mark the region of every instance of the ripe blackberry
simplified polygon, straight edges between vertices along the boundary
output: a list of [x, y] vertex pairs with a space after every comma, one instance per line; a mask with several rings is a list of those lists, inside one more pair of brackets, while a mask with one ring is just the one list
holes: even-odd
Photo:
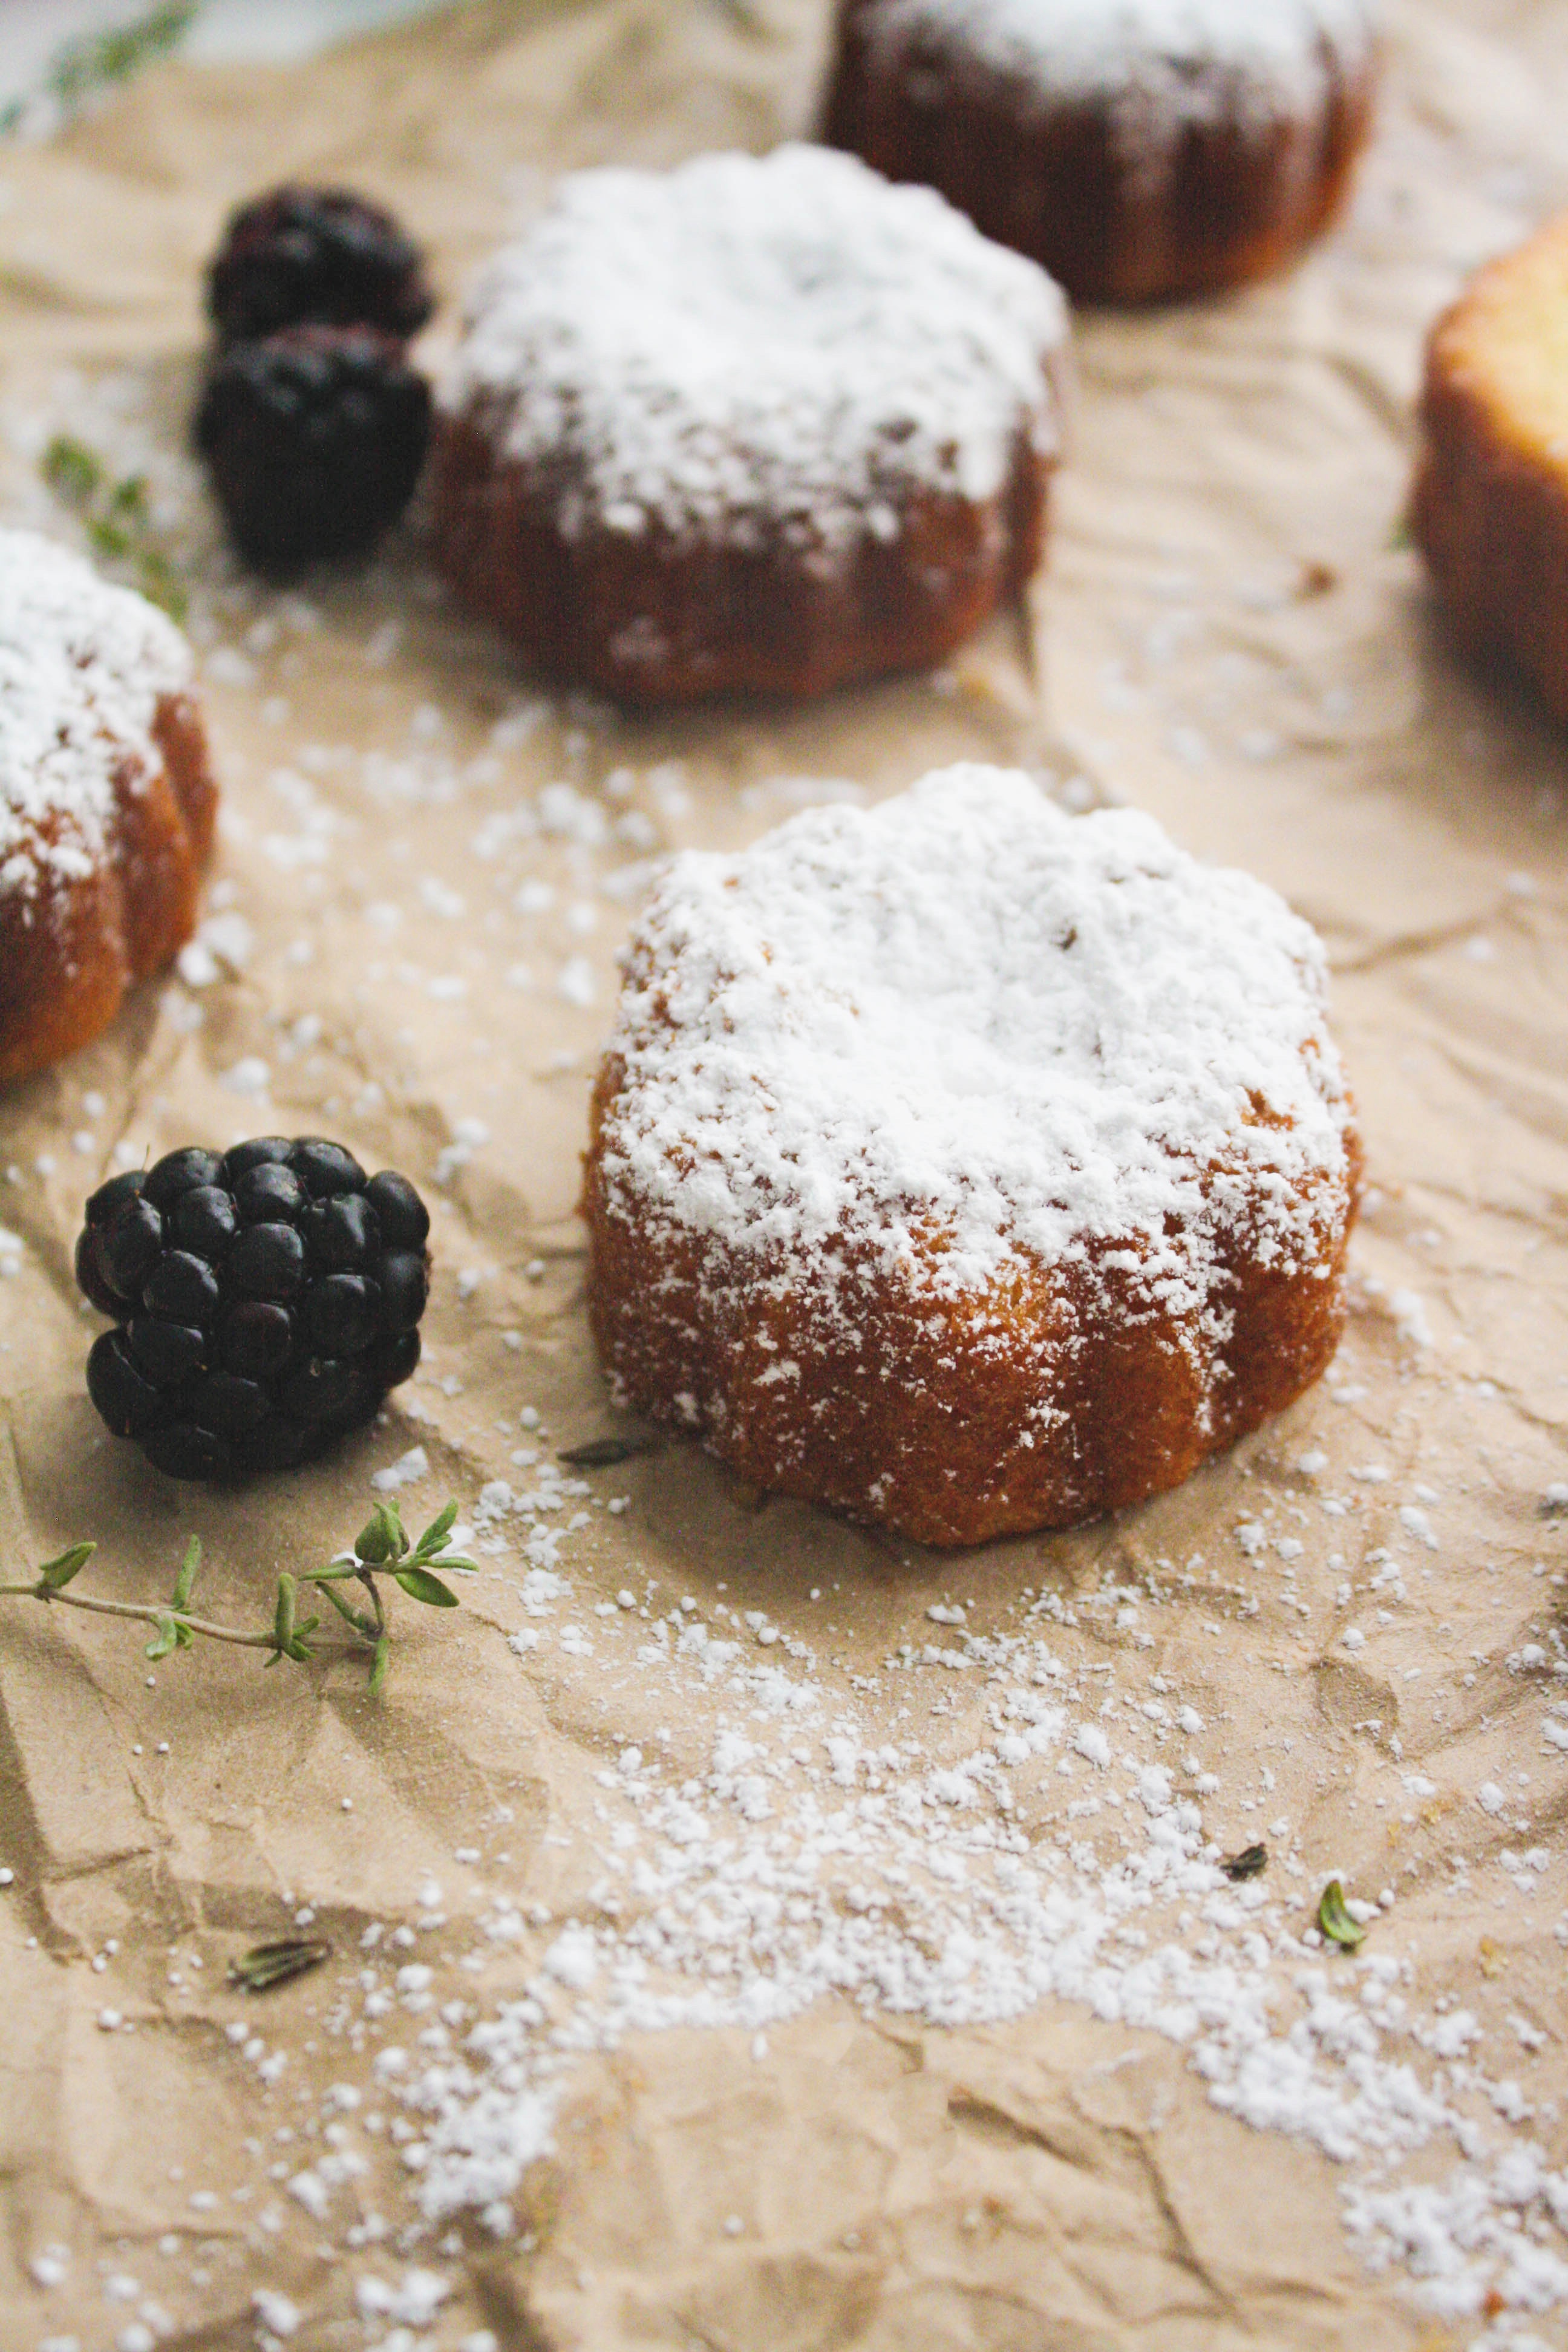
[[266, 336], [284, 327], [306, 323], [369, 325], [405, 340], [425, 324], [435, 308], [418, 252], [390, 213], [343, 190], [285, 184], [238, 208], [229, 218], [223, 243], [208, 268], [207, 306], [222, 344]]
[[300, 325], [219, 351], [205, 383], [195, 422], [195, 436], [236, 543], [247, 560], [264, 572], [287, 575], [310, 561], [365, 553], [400, 515], [414, 491], [430, 435], [431, 405], [428, 384], [407, 363], [398, 341], [371, 327]]
[[411, 1375], [420, 1357], [418, 1325], [428, 1296], [428, 1212], [407, 1179], [389, 1171], [369, 1179], [351, 1152], [321, 1138], [262, 1138], [237, 1145], [223, 1157], [195, 1149], [169, 1153], [144, 1174], [117, 1175], [90, 1197], [75, 1258], [79, 1286], [116, 1324], [93, 1345], [86, 1369], [89, 1396], [111, 1432], [135, 1440], [153, 1465], [174, 1477], [220, 1479], [297, 1465], [373, 1417], [386, 1392]]

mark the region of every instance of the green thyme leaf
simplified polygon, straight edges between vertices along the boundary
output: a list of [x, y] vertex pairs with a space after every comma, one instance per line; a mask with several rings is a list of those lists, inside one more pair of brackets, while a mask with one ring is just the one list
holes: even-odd
[[359, 1633], [367, 1639], [375, 1639], [375, 1630], [370, 1619], [353, 1607], [341, 1595], [332, 1589], [332, 1584], [321, 1576], [312, 1576], [310, 1580], [335, 1611]]
[[166, 612], [177, 625], [183, 625], [188, 613], [188, 597], [169, 558], [158, 548], [143, 544], [137, 555], [138, 583], [142, 593]]
[[286, 1573], [279, 1576], [273, 1632], [273, 1638], [276, 1654], [281, 1656], [290, 1654], [294, 1636], [297, 1589], [294, 1578]]
[[416, 1558], [426, 1559], [440, 1551], [447, 1542], [458, 1517], [458, 1505], [452, 1499], [426, 1528], [420, 1537], [416, 1550]]
[[45, 449], [40, 468], [47, 485], [69, 504], [85, 505], [103, 485], [103, 467], [96, 456], [84, 443], [64, 435], [55, 436]]
[[1260, 1843], [1247, 1846], [1222, 1861], [1220, 1866], [1226, 1876], [1233, 1882], [1241, 1882], [1261, 1875], [1268, 1866], [1268, 1855], [1267, 1846]]
[[384, 1633], [375, 1643], [369, 1680], [369, 1688], [372, 1696], [378, 1695], [385, 1684], [390, 1662], [389, 1640]]
[[331, 1946], [324, 1938], [299, 1937], [268, 1942], [252, 1948], [228, 1967], [228, 1982], [256, 1994], [274, 1988], [321, 1966], [331, 1955]]
[[199, 1537], [193, 1536], [190, 1540], [177, 1579], [173, 1596], [173, 1607], [176, 1610], [183, 1610], [188, 1605], [202, 1557], [202, 1549]]
[[321, 1622], [319, 1617], [312, 1616], [295, 1627], [288, 1649], [288, 1656], [299, 1663], [309, 1663], [314, 1654], [310, 1645], [310, 1637], [319, 1627]]
[[399, 1514], [395, 1504], [377, 1504], [374, 1514], [355, 1539], [355, 1553], [359, 1561], [370, 1565], [382, 1565], [394, 1556], [400, 1556], [405, 1545], [398, 1540], [403, 1534]]
[[1352, 1917], [1346, 1906], [1342, 1882], [1336, 1878], [1327, 1884], [1321, 1897], [1317, 1916], [1319, 1927], [1330, 1940], [1346, 1949], [1355, 1949], [1365, 1938], [1366, 1929]]
[[176, 1648], [179, 1637], [177, 1623], [173, 1616], [165, 1614], [157, 1619], [158, 1629], [153, 1640], [145, 1646], [144, 1655], [151, 1661], [158, 1661], [170, 1655]]
[[459, 1604], [457, 1596], [439, 1578], [426, 1568], [410, 1567], [395, 1571], [395, 1580], [400, 1588], [412, 1598], [427, 1605], [442, 1608], [457, 1608]]
[[125, 478], [115, 485], [110, 495], [110, 512], [123, 517], [129, 521], [140, 521], [145, 520], [147, 509], [147, 478], [140, 474]]
[[60, 1591], [69, 1583], [93, 1554], [97, 1547], [92, 1541], [77, 1543], [61, 1554], [44, 1564], [38, 1572], [38, 1586], [48, 1593]]

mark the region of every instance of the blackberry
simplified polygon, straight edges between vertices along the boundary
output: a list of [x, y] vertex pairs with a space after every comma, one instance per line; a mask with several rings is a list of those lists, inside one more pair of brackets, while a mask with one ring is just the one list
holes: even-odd
[[404, 340], [424, 326], [435, 308], [418, 252], [390, 213], [343, 190], [291, 184], [279, 187], [237, 209], [228, 221], [223, 242], [208, 268], [207, 306], [222, 343], [267, 336], [284, 327], [306, 323], [369, 325]]
[[258, 1138], [219, 1156], [195, 1149], [169, 1153], [146, 1172], [114, 1177], [89, 1198], [76, 1255], [78, 1280], [89, 1298], [116, 1324], [94, 1343], [86, 1369], [89, 1394], [113, 1433], [135, 1440], [153, 1465], [178, 1478], [223, 1479], [298, 1465], [373, 1416], [389, 1390], [409, 1377], [420, 1359], [418, 1326], [428, 1296], [428, 1212], [408, 1180], [388, 1170], [371, 1178], [345, 1149], [321, 1138]]
[[365, 553], [402, 513], [415, 488], [427, 446], [431, 419], [430, 387], [407, 363], [398, 341], [369, 326], [301, 325], [219, 351], [205, 381], [193, 431], [233, 537], [245, 559], [265, 573], [285, 576], [311, 561]]

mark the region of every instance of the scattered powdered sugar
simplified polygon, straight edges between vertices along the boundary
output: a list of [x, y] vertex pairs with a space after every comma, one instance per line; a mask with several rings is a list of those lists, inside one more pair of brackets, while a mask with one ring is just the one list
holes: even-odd
[[102, 857], [112, 822], [115, 772], [129, 761], [133, 791], [160, 772], [163, 761], [152, 732], [158, 699], [187, 686], [193, 664], [184, 636], [163, 614], [135, 593], [103, 582], [75, 552], [30, 532], [0, 530], [0, 898], [36, 898], [50, 875], [63, 881], [86, 877]]
[[914, 33], [961, 47], [1005, 73], [1022, 76], [1039, 103], [1105, 102], [1130, 161], [1169, 156], [1189, 126], [1233, 118], [1262, 130], [1283, 116], [1315, 113], [1328, 98], [1331, 77], [1362, 70], [1372, 48], [1373, 12], [1368, 0], [881, 0], [870, 20], [873, 38], [893, 47]]
[[1000, 488], [1021, 434], [1052, 453], [1058, 425], [1048, 359], [1066, 334], [1066, 310], [1057, 286], [1034, 264], [990, 243], [931, 189], [890, 186], [857, 160], [819, 148], [786, 144], [761, 160], [742, 153], [705, 154], [666, 174], [603, 168], [566, 176], [550, 209], [488, 268], [470, 299], [467, 337], [443, 398], [450, 410], [472, 405], [511, 457], [560, 474], [559, 527], [574, 537], [585, 525], [635, 534], [657, 524], [744, 541], [775, 523], [833, 544], [897, 531], [897, 502], [917, 485], [983, 499]]
[[[1443, 2182], [1409, 2183], [1384, 2189], [1352, 2186], [1344, 2199], [1347, 2228], [1361, 2241], [1374, 2271], [1401, 2261], [1419, 2282], [1421, 2304], [1447, 2318], [1468, 2318], [1501, 2308], [1545, 2312], [1568, 2304], [1568, 2263], [1534, 2235], [1549, 2222], [1568, 2230], [1568, 2178], [1549, 2169], [1540, 2147], [1529, 2142], [1505, 2149], [1489, 2168], [1468, 2163]], [[1521, 2347], [1540, 2339], [1510, 2338]]]
[[688, 852], [659, 879], [634, 943], [612, 1051], [626, 1073], [605, 1125], [605, 1173], [613, 1210], [660, 1217], [745, 1251], [818, 1252], [848, 1239], [910, 1279], [952, 1293], [983, 1285], [1010, 1260], [1089, 1264], [1095, 1244], [1135, 1246], [1150, 1292], [1175, 1313], [1203, 1308], [1226, 1226], [1245, 1224], [1256, 1256], [1285, 1267], [1317, 1262], [1324, 1245], [1319, 1220], [1348, 1210], [1347, 1099], [1324, 1018], [1323, 952], [1312, 930], [1257, 879], [1201, 866], [1133, 811], [1065, 816], [1025, 774], [968, 765], [937, 772], [871, 812], [839, 806], [805, 812], [737, 856]]
[[[826, 1997], [955, 2029], [1001, 2023], [1056, 1999], [1181, 2046], [1215, 2105], [1244, 2123], [1312, 2145], [1344, 2169], [1343, 2218], [1373, 2269], [1404, 2263], [1427, 2307], [1453, 2318], [1499, 2306], [1542, 2310], [1568, 2303], [1568, 2263], [1542, 2239], [1568, 2228], [1568, 2179], [1517, 2126], [1535, 2111], [1474, 2065], [1477, 2018], [1444, 2003], [1427, 2019], [1406, 1998], [1413, 1970], [1387, 1944], [1329, 1968], [1264, 1883], [1229, 1884], [1192, 1800], [1174, 1791], [1171, 1768], [1116, 1756], [1100, 1725], [1068, 1723], [1051, 1694], [1071, 1690], [1075, 1670], [1037, 1636], [961, 1634], [963, 1648], [902, 1663], [983, 1675], [995, 1692], [990, 1740], [939, 1761], [910, 1734], [890, 1741], [811, 1675], [747, 1668], [735, 1642], [694, 1643], [679, 1610], [674, 1644], [644, 1644], [638, 1660], [675, 1680], [712, 1664], [748, 1722], [721, 1713], [701, 1773], [674, 1778], [634, 1744], [598, 1774], [595, 1848], [607, 1871], [567, 1916], [497, 1901], [480, 1925], [492, 1948], [532, 1945], [532, 1973], [453, 2048], [442, 2034], [428, 2063], [384, 2053], [377, 2071], [425, 2127], [402, 2151], [430, 2222], [473, 2207], [504, 2234], [510, 2198], [530, 2165], [552, 2150], [557, 2116], [583, 2059], [641, 2033], [740, 2028], [763, 2057], [768, 2033]], [[1021, 1827], [1014, 1769], [1072, 1754], [1131, 1772], [1110, 1858], [1073, 1822], [1102, 1804], [1080, 1800], [1033, 1838]], [[1462, 2164], [1443, 2181], [1400, 2179], [1406, 2160], [1448, 2140]], [[1119, 1746], [1165, 1720], [1158, 1704], [1121, 1710]]]
[[[510, 1804], [464, 1822], [449, 1922], [440, 1885], [423, 1878], [405, 1925], [369, 1924], [320, 2029], [363, 2065], [363, 2089], [337, 2082], [322, 2100], [309, 2166], [287, 2178], [288, 2194], [348, 2252], [391, 2236], [372, 2199], [376, 2170], [400, 2171], [422, 2216], [395, 2238], [419, 2270], [355, 2282], [361, 2315], [418, 2328], [448, 2306], [428, 2253], [458, 2260], [458, 2211], [534, 2252], [530, 2166], [575, 2145], [574, 2105], [594, 2096], [584, 2062], [674, 2030], [738, 2030], [733, 2066], [768, 2061], [773, 2036], [819, 2001], [963, 2030], [999, 2027], [1045, 2004], [1159, 2038], [1225, 2116], [1320, 2151], [1334, 2164], [1344, 2222], [1361, 2256], [1445, 2321], [1501, 2315], [1475, 2348], [1527, 2344], [1508, 2315], [1568, 2307], [1568, 2181], [1553, 2151], [1556, 2110], [1524, 2069], [1545, 2042], [1521, 1972], [1489, 1991], [1503, 1955], [1482, 1937], [1479, 1979], [1463, 1938], [1460, 1978], [1397, 1932], [1407, 1895], [1428, 1925], [1456, 1902], [1411, 1853], [1378, 1895], [1338, 1843], [1348, 1745], [1298, 1687], [1286, 1736], [1234, 1750], [1221, 1689], [1201, 1709], [1187, 1701], [1179, 1633], [1193, 1601], [1240, 1623], [1258, 1615], [1260, 1595], [1191, 1554], [1184, 1568], [1162, 1554], [1121, 1579], [1025, 1586], [997, 1620], [963, 1586], [911, 1602], [869, 1675], [816, 1651], [837, 1629], [795, 1592], [679, 1595], [622, 1559], [615, 1600], [570, 1542], [593, 1526], [587, 1486], [524, 1445], [471, 1502], [475, 1545], [510, 1591], [510, 1651], [558, 1720], [593, 1701], [607, 1733], [547, 1832], [549, 1884], [512, 1851]], [[1258, 1455], [1246, 1577], [1281, 1576], [1261, 1638], [1272, 1653], [1321, 1542], [1347, 1540], [1310, 1478], [1348, 1479], [1356, 1434], [1349, 1427], [1300, 1468], [1268, 1470]], [[1355, 1785], [1394, 1830], [1452, 1816], [1466, 1786], [1406, 1769], [1399, 1737], [1358, 1721]], [[1486, 1781], [1474, 1793], [1496, 1822], [1474, 1864], [1507, 1874], [1500, 1910], [1532, 1897], [1558, 1857], [1497, 1843], [1532, 1832], [1520, 1796]], [[1410, 1533], [1387, 1478], [1366, 1482], [1361, 1590], [1405, 1604], [1381, 1534]], [[1355, 1955], [1325, 1948], [1314, 1911], [1326, 1876], [1344, 1876], [1351, 1916], [1372, 1931]], [[228, 2035], [269, 2090], [283, 2065], [245, 2019]], [[1232, 1883], [1220, 1852], [1267, 1833], [1267, 1875]], [[1170, 2072], [1151, 2092], [1151, 2130], [1170, 2112]], [[1510, 1675], [1546, 1664], [1540, 1643], [1507, 1660]], [[1320, 1559], [1324, 1580], [1348, 1566], [1337, 1550]]]

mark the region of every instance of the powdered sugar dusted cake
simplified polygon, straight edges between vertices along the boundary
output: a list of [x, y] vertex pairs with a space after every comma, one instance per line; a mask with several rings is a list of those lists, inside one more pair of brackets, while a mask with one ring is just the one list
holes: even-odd
[[658, 882], [633, 941], [616, 1025], [598, 1080], [585, 1188], [594, 1327], [616, 1393], [629, 1405], [694, 1430], [748, 1478], [944, 1545], [1069, 1522], [1159, 1492], [1290, 1400], [1325, 1367], [1342, 1326], [1342, 1274], [1359, 1166], [1349, 1101], [1325, 1022], [1325, 961], [1316, 936], [1267, 887], [1241, 873], [1203, 867], [1133, 812], [1064, 816], [1024, 774], [969, 766], [941, 772], [869, 814], [841, 806], [805, 813], [739, 856], [686, 853]]
[[994, 236], [1041, 260], [1077, 298], [1135, 300], [1199, 292], [1256, 277], [1297, 253], [1331, 217], [1369, 125], [1375, 61], [1372, 0], [841, 0], [838, 48], [827, 110], [827, 135], [897, 179], [929, 181]]
[[892, 188], [849, 157], [788, 145], [767, 156], [706, 154], [667, 174], [605, 168], [568, 176], [544, 216], [489, 266], [470, 300], [467, 335], [446, 390], [436, 505], [446, 564], [461, 588], [549, 669], [646, 701], [747, 688], [798, 693], [939, 657], [1023, 581], [1039, 559], [1046, 480], [1060, 440], [1056, 371], [1067, 324], [1059, 291], [1038, 268], [989, 244], [931, 191]]
[[0, 1082], [21, 1076], [90, 1039], [113, 1017], [130, 984], [163, 966], [194, 927], [199, 866], [210, 844], [216, 798], [201, 723], [189, 692], [193, 664], [186, 640], [164, 614], [138, 594], [105, 583], [72, 551], [26, 531], [0, 530]]

